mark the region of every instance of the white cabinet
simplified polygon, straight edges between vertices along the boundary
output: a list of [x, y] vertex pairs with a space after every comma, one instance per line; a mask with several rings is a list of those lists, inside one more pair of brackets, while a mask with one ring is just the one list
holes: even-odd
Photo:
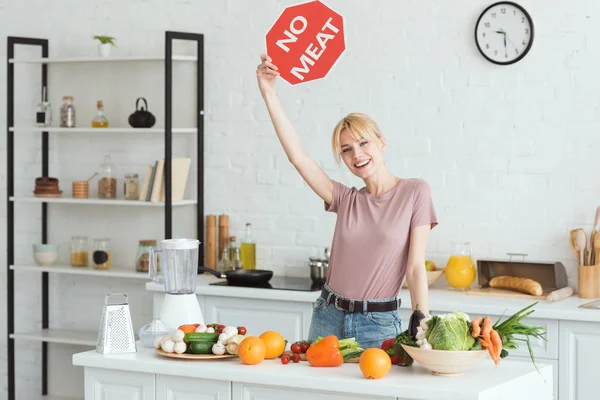
[[307, 400], [305, 399], [315, 400], [396, 400], [396, 397], [386, 397], [358, 396], [347, 394], [320, 392], [308, 390], [281, 388], [260, 385], [235, 383], [233, 383], [233, 395], [232, 400]]
[[306, 339], [309, 332], [313, 306], [313, 303], [273, 300], [266, 300], [228, 297], [206, 296], [204, 300], [204, 318], [207, 323], [216, 322], [226, 325], [242, 325], [246, 327], [248, 332], [255, 335], [260, 335], [263, 331], [273, 330], [280, 333], [290, 342]]
[[173, 376], [161, 375], [157, 375], [156, 382], [156, 400], [227, 400], [231, 399], [231, 383], [227, 381], [216, 381], [200, 379], [185, 378]]
[[116, 374], [113, 370], [93, 368], [85, 368], [85, 400], [155, 400], [155, 375], [141, 373], [120, 371]]
[[561, 365], [559, 376], [560, 400], [598, 400], [598, 380], [597, 365], [600, 358], [600, 324], [595, 323], [572, 321], [560, 321], [560, 356]]

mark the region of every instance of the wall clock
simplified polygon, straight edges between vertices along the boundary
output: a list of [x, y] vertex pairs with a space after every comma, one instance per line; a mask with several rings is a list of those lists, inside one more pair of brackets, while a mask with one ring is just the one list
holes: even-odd
[[532, 19], [528, 12], [521, 6], [513, 2], [501, 1], [490, 5], [480, 15], [475, 28], [475, 41], [480, 52], [486, 59], [495, 64], [502, 65], [507, 65], [515, 63], [522, 59], [529, 51], [532, 45], [534, 37], [534, 27]]

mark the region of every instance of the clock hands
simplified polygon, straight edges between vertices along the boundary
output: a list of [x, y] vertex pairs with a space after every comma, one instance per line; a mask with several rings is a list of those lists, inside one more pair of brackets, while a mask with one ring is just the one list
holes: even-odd
[[499, 29], [501, 30], [495, 31], [495, 32], [503, 35], [503, 39], [505, 51], [505, 57], [508, 57], [507, 52], [507, 36], [503, 29]]

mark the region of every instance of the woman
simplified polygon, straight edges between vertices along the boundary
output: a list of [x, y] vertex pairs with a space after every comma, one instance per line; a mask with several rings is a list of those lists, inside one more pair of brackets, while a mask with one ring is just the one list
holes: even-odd
[[274, 88], [278, 72], [270, 57], [263, 54], [257, 70], [258, 85], [280, 142], [289, 160], [314, 192], [324, 200], [326, 211], [338, 213], [331, 250], [328, 274], [321, 296], [315, 303], [308, 340], [314, 340], [319, 336], [336, 335], [339, 339], [354, 337], [363, 348], [380, 347], [382, 342], [401, 333], [398, 293], [405, 278], [408, 282], [413, 310], [417, 304], [421, 312], [428, 314], [428, 289], [425, 265], [425, 253], [430, 230], [438, 224], [429, 186], [423, 179], [402, 179], [394, 176], [387, 169], [382, 155], [387, 143], [376, 123], [364, 114], [350, 114], [339, 122], [333, 132], [332, 145], [335, 156], [339, 163], [340, 158], [352, 173], [364, 181], [365, 187], [359, 190], [331, 180], [303, 148], [299, 137], [287, 117], [278, 99]]

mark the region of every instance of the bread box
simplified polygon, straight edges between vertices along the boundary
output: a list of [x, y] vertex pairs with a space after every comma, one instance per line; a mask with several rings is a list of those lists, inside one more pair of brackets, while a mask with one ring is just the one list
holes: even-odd
[[[505, 294], [509, 296], [514, 293], [514, 297], [521, 297], [534, 298], [535, 296], [490, 287], [490, 282], [493, 278], [503, 276], [510, 277], [525, 278], [530, 279], [540, 284], [544, 294], [537, 298], [545, 298], [550, 292], [567, 287], [568, 285], [566, 270], [564, 266], [561, 262], [542, 261], [525, 261], [527, 254], [515, 253], [508, 253], [509, 260], [491, 259], [483, 259], [477, 260], [477, 272], [479, 289], [469, 290], [470, 294], [491, 295]], [[512, 259], [516, 256], [520, 256], [522, 260], [516, 261]]]

